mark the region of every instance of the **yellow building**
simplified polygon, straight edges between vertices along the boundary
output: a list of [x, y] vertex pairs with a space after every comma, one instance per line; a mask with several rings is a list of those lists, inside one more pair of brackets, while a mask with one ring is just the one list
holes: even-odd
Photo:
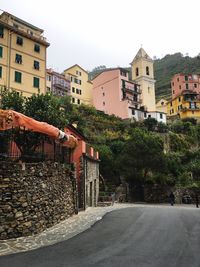
[[191, 118], [200, 119], [200, 100], [198, 99], [198, 95], [196, 92], [188, 91], [190, 90], [185, 90], [182, 94], [176, 97], [172, 100], [168, 102], [167, 107], [167, 115], [169, 119], [179, 119]]
[[30, 96], [34, 93], [46, 93], [46, 50], [49, 44], [43, 36], [43, 30], [36, 27], [4, 11], [0, 16], [0, 87], [9, 90], [15, 90], [19, 92], [22, 92], [24, 96]]
[[158, 112], [162, 112], [167, 114], [167, 105], [168, 101], [164, 99], [160, 99], [156, 104], [156, 109]]
[[148, 55], [143, 48], [140, 48], [138, 52], [133, 60], [131, 64], [132, 70], [132, 79], [140, 85], [141, 92], [142, 104], [143, 105], [145, 110], [152, 112], [156, 112], [155, 99], [155, 81], [154, 76], [153, 61]]
[[71, 67], [65, 70], [64, 69], [64, 74], [66, 77], [70, 76], [71, 84], [71, 91], [72, 103], [76, 104], [80, 105], [78, 104], [92, 105], [92, 91], [93, 85], [91, 81], [89, 81], [88, 74], [89, 73], [82, 68], [78, 65], [76, 64]]

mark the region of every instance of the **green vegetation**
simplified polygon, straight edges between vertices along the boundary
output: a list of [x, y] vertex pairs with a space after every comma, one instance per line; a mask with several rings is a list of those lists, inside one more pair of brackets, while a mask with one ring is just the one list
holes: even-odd
[[[134, 122], [127, 120], [123, 120], [113, 115], [110, 116], [98, 111], [93, 107], [82, 105], [78, 106], [70, 104], [70, 98], [57, 98], [51, 95], [34, 95], [28, 99], [24, 99], [15, 92], [2, 94], [1, 108], [12, 108], [38, 120], [45, 121], [62, 129], [68, 123], [77, 123], [77, 128], [87, 139], [89, 144], [99, 151], [101, 160], [100, 165], [100, 172], [106, 181], [115, 185], [120, 185], [122, 176], [130, 185], [139, 184], [141, 185], [148, 184], [179, 185], [189, 187], [200, 187], [200, 126], [194, 119], [174, 122], [166, 126], [150, 118], [143, 122]], [[34, 153], [35, 146], [45, 137], [39, 134], [16, 130], [14, 136], [17, 144], [23, 153]], [[21, 143], [25, 138], [26, 142]]]

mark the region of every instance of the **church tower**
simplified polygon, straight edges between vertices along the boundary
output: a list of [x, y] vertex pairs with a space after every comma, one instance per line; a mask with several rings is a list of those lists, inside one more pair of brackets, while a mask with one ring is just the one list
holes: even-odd
[[148, 112], [152, 111], [156, 112], [155, 97], [155, 83], [154, 76], [153, 61], [148, 55], [143, 48], [140, 48], [138, 52], [135, 57], [131, 63], [132, 71], [132, 80], [140, 84], [142, 101], [142, 105]]

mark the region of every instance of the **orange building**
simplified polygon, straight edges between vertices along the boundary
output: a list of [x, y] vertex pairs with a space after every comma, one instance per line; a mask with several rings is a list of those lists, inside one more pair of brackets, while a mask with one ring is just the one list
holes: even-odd
[[72, 153], [71, 156], [71, 162], [75, 163], [76, 169], [77, 182], [78, 190], [78, 205], [79, 209], [85, 209], [90, 206], [97, 206], [99, 195], [99, 153], [92, 147], [87, 144], [86, 139], [74, 126], [71, 125], [66, 127], [65, 132], [72, 135], [78, 139], [78, 145]]

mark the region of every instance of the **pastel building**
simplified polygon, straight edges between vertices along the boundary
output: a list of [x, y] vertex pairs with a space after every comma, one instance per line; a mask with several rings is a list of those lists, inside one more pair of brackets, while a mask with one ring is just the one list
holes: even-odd
[[79, 104], [77, 105], [83, 104], [88, 105], [92, 105], [92, 89], [93, 85], [91, 81], [89, 81], [88, 74], [88, 72], [83, 69], [83, 68], [76, 64], [69, 68], [65, 70], [64, 70], [63, 74], [64, 74], [66, 78], [70, 77], [71, 84], [70, 87], [70, 94], [72, 98], [72, 103], [75, 104]]
[[46, 76], [46, 92], [50, 92], [54, 95], [59, 96], [63, 96], [70, 95], [70, 86], [71, 82], [69, 76], [68, 79], [66, 78], [67, 76], [64, 76], [64, 75], [54, 71], [53, 69], [47, 69]]
[[200, 94], [200, 75], [194, 74], [177, 74], [175, 75], [174, 75], [171, 81], [172, 96], [172, 100], [173, 99], [180, 95], [184, 92], [189, 90], [190, 91], [195, 92], [198, 94]]
[[168, 102], [167, 109], [168, 118], [172, 120], [175, 119], [195, 118], [195, 119], [199, 120], [200, 118], [200, 103], [199, 96], [196, 92], [187, 90], [184, 90], [181, 94], [173, 98], [172, 100]]
[[146, 53], [143, 48], [141, 48], [134, 59], [131, 64], [132, 68], [132, 80], [129, 80], [129, 73], [126, 69], [122, 68], [105, 69], [93, 79], [93, 104], [97, 110], [99, 110], [111, 115], [113, 114], [123, 119], [135, 119], [136, 121], [143, 120], [149, 117], [155, 118], [160, 122], [166, 123], [166, 114], [162, 111], [157, 111], [155, 103], [155, 82], [153, 72], [153, 62], [149, 56]]
[[156, 104], [156, 109], [158, 112], [162, 112], [166, 114], [167, 114], [167, 105], [168, 101], [165, 99], [160, 99]]
[[35, 93], [46, 93], [46, 51], [49, 44], [46, 39], [43, 35], [43, 30], [13, 15], [6, 12], [3, 12], [0, 16], [0, 84], [1, 88], [9, 90], [15, 90], [20, 93], [28, 97]]
[[141, 101], [140, 97], [141, 93], [140, 86], [136, 83], [129, 81], [128, 76], [128, 70], [121, 68], [115, 68], [109, 69], [104, 70], [93, 79], [93, 104], [97, 110], [103, 111], [107, 114], [117, 116], [123, 119], [135, 118], [138, 119], [142, 118], [143, 114], [140, 110]]

